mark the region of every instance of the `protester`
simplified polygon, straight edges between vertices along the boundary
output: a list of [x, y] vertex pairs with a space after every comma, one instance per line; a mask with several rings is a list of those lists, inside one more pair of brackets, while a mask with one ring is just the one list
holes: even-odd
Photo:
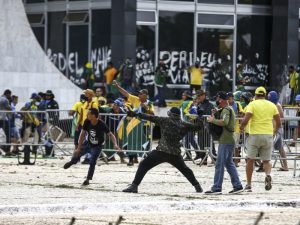
[[224, 92], [218, 92], [216, 101], [221, 111], [220, 119], [216, 119], [213, 114], [207, 118], [207, 121], [214, 124], [218, 126], [222, 126], [222, 133], [219, 140], [218, 154], [215, 167], [214, 183], [211, 190], [205, 192], [205, 194], [211, 195], [222, 194], [222, 186], [224, 175], [224, 169], [225, 167], [230, 176], [232, 185], [233, 185], [233, 190], [228, 193], [233, 194], [242, 192], [243, 188], [241, 183], [232, 157], [233, 155], [235, 143], [234, 135], [235, 119], [235, 114], [233, 109], [229, 106], [228, 101], [228, 95]]
[[[271, 169], [272, 167], [270, 162], [272, 153], [273, 139], [273, 135], [276, 134], [281, 125], [280, 117], [276, 105], [266, 99], [266, 89], [263, 87], [258, 87], [255, 91], [255, 100], [250, 103], [245, 111], [245, 116], [240, 126], [240, 130], [243, 132], [250, 119], [251, 119], [251, 123], [249, 125], [249, 135], [248, 140], [246, 144], [247, 148], [247, 164], [246, 166], [247, 184], [245, 187], [245, 191], [252, 191], [252, 176], [255, 158], [259, 153], [259, 157], [263, 162], [264, 170], [266, 175], [265, 180], [265, 189], [269, 191], [272, 187]], [[273, 128], [273, 120], [275, 120], [275, 125]]]
[[108, 93], [112, 92], [112, 83], [116, 76], [118, 72], [116, 68], [114, 66], [112, 62], [108, 62], [107, 66], [104, 71], [104, 76], [103, 83], [106, 89], [107, 94]]
[[107, 99], [103, 96], [103, 92], [102, 88], [97, 88], [95, 92], [95, 98], [98, 102], [98, 104], [99, 106], [106, 105], [107, 101]]
[[[121, 94], [125, 97], [126, 97], [128, 102], [133, 105], [134, 110], [135, 110], [139, 113], [144, 113], [152, 115], [154, 115], [154, 107], [152, 103], [148, 99], [148, 91], [149, 90], [145, 89], [140, 90], [138, 96], [135, 96], [131, 94], [121, 87], [118, 83], [119, 82], [114, 81], [114, 84]], [[129, 153], [129, 159], [128, 166], [133, 166], [134, 162], [138, 162], [137, 159], [137, 154], [135, 153]], [[150, 134], [150, 123], [145, 123], [144, 129], [143, 133]]]
[[130, 59], [128, 58], [126, 58], [124, 63], [121, 66], [119, 70], [120, 72], [120, 80], [122, 88], [123, 88], [127, 91], [132, 91], [135, 83], [134, 80], [134, 68], [132, 63]]
[[91, 63], [89, 62], [88, 61], [85, 65], [84, 72], [83, 71], [83, 76], [84, 82], [83, 89], [92, 89], [94, 88], [95, 78], [93, 68]]
[[167, 70], [166, 65], [165, 65], [163, 60], [161, 60], [160, 59], [159, 64], [155, 70], [154, 77], [155, 77], [154, 79], [155, 85], [158, 91], [158, 104], [157, 102], [158, 107], [166, 107], [165, 96], [166, 83], [167, 75]]
[[188, 72], [189, 70], [190, 76], [190, 90], [192, 94], [195, 94], [199, 89], [200, 91], [202, 86], [203, 76], [204, 72], [201, 66], [199, 61], [196, 61], [194, 65], [194, 66], [189, 67]]
[[[21, 143], [21, 139], [20, 132], [17, 126], [16, 125], [15, 120], [18, 118], [20, 118], [20, 116], [16, 111], [16, 107], [18, 103], [18, 96], [12, 95], [11, 98], [11, 109], [12, 113], [10, 119], [10, 128], [11, 142], [15, 144], [17, 143]], [[18, 149], [16, 145], [14, 145], [13, 148], [12, 153], [14, 154], [18, 154]]]
[[140, 112], [136, 113], [132, 111], [128, 111], [128, 116], [132, 117], [136, 117], [153, 122], [160, 126], [161, 130], [161, 138], [156, 149], [150, 152], [146, 158], [140, 163], [134, 179], [131, 185], [127, 188], [122, 191], [125, 192], [138, 193], [138, 188], [143, 178], [149, 170], [158, 165], [165, 162], [169, 163], [179, 170], [189, 181], [195, 188], [196, 192], [203, 192], [202, 187], [196, 179], [191, 169], [185, 164], [181, 155], [180, 142], [183, 137], [189, 132], [198, 130], [203, 128], [203, 124], [201, 120], [198, 124], [192, 124], [182, 121], [180, 117], [180, 108], [172, 107], [168, 112], [168, 117], [159, 117], [145, 114]]
[[[1, 127], [4, 131], [6, 138], [6, 144], [7, 144], [11, 143], [10, 136], [10, 129], [8, 117], [6, 112], [0, 112], [0, 129]], [[12, 92], [8, 89], [6, 90], [5, 90], [3, 94], [0, 98], [0, 110], [5, 111], [11, 111], [11, 107], [9, 101], [10, 103]], [[10, 146], [7, 145], [5, 146], [0, 147], [5, 151], [6, 155], [10, 155]]]
[[[91, 154], [90, 164], [86, 180], [83, 183], [84, 186], [89, 185], [89, 181], [92, 180], [95, 169], [96, 162], [102, 150], [102, 146], [104, 141], [104, 135], [106, 134], [113, 143], [115, 150], [121, 151], [117, 143], [115, 136], [111, 133], [109, 129], [104, 122], [98, 119], [99, 113], [98, 109], [92, 108], [88, 110], [87, 119], [85, 121], [80, 134], [78, 146], [75, 150], [72, 159], [64, 165], [64, 169], [67, 169], [73, 165], [80, 161], [80, 157], [84, 155], [88, 152]], [[85, 141], [86, 135], [87, 137], [87, 141]]]
[[291, 90], [290, 99], [289, 104], [292, 105], [293, 105], [295, 101], [294, 100], [295, 96], [298, 94], [297, 91], [299, 87], [299, 81], [298, 83], [299, 75], [295, 69], [295, 67], [294, 66], [290, 66], [289, 69], [289, 86]]
[[[286, 154], [284, 149], [283, 146], [283, 129], [282, 124], [275, 135], [274, 148], [277, 152], [278, 150], [281, 158], [286, 158]], [[279, 97], [276, 91], [270, 91], [268, 94], [268, 100], [275, 104], [279, 113], [280, 118], [283, 119], [284, 117], [284, 115], [282, 107], [280, 103], [279, 102]], [[279, 161], [282, 163], [282, 167], [278, 169], [280, 170], [279, 171], [289, 171], [287, 161], [286, 159], [283, 159]]]

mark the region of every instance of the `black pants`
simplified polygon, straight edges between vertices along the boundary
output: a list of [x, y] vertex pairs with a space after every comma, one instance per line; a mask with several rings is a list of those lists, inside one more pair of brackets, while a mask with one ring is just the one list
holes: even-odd
[[[9, 121], [7, 120], [0, 120], [0, 129], [1, 127], [4, 131], [6, 138], [6, 143], [9, 144], [11, 143], [10, 128]], [[6, 152], [9, 152], [10, 150], [10, 146], [3, 146], [3, 150]]]
[[146, 174], [149, 170], [158, 165], [165, 162], [169, 163], [179, 170], [188, 180], [194, 186], [200, 183], [196, 180], [196, 179], [193, 172], [185, 163], [181, 155], [178, 156], [154, 150], [140, 163], [133, 182], [134, 184], [139, 185]]

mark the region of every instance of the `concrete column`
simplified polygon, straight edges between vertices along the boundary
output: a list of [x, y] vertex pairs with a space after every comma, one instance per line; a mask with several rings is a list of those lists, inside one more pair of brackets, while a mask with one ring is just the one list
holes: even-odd
[[271, 88], [281, 92], [282, 88], [286, 81], [285, 78], [288, 66], [293, 65], [298, 65], [298, 40], [299, 18], [299, 0], [272, 0], [273, 27], [272, 31], [271, 54], [271, 83], [270, 81]]
[[112, 60], [118, 67], [124, 59], [128, 57], [132, 60], [133, 64], [135, 63], [136, 51], [136, 16], [137, 0], [112, 0], [111, 27], [111, 42], [112, 56]]

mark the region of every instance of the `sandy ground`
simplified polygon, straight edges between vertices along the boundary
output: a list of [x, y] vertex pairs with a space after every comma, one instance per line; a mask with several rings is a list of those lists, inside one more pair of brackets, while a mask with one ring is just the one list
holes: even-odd
[[[73, 215], [76, 219], [74, 224], [108, 224], [117, 220], [120, 214], [126, 219], [120, 224], [253, 224], [259, 213], [263, 211], [264, 215], [259, 224], [298, 224], [300, 220], [300, 170], [297, 171], [297, 177], [293, 179], [293, 172], [278, 172], [276, 167], [272, 172], [273, 182], [273, 189], [267, 193], [264, 189], [264, 174], [254, 172], [253, 192], [236, 195], [229, 195], [228, 191], [232, 189], [228, 174], [224, 177], [223, 195], [217, 196], [211, 196], [195, 193], [194, 189], [182, 175], [174, 168], [167, 164], [163, 164], [153, 169], [147, 174], [139, 188], [139, 194], [129, 194], [121, 192], [133, 179], [137, 166], [129, 167], [118, 162], [112, 162], [106, 165], [100, 160], [93, 179], [88, 187], [81, 186], [88, 169], [87, 165], [78, 164], [65, 171], [62, 167], [69, 157], [55, 159], [41, 159], [33, 166], [17, 165], [17, 158], [0, 158], [0, 212], [0, 224], [69, 224]], [[191, 162], [187, 162], [205, 190], [209, 189], [213, 181], [214, 169], [212, 165], [199, 167]], [[243, 184], [245, 184], [245, 164], [242, 163], [238, 170]]]

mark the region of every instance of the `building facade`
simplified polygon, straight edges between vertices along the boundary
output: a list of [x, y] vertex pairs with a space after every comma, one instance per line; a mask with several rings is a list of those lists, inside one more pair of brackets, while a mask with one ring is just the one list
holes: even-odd
[[[285, 32], [279, 39], [287, 38], [283, 43], [288, 43], [290, 37], [289, 30], [284, 29], [274, 32], [274, 16], [282, 16], [288, 19], [291, 11], [297, 9], [298, 14], [294, 15], [299, 22], [299, 5], [298, 0], [272, 0], [247, 0], [136, 0], [136, 21], [126, 21], [134, 25], [136, 42], [135, 55], [136, 81], [139, 85], [148, 88], [153, 94], [154, 77], [153, 73], [159, 59], [163, 59], [169, 68], [167, 84], [168, 95], [178, 99], [182, 90], [188, 88], [189, 80], [188, 67], [198, 60], [205, 71], [203, 85], [212, 97], [218, 90], [231, 91], [235, 90], [241, 86], [251, 90], [260, 85], [269, 86], [281, 91], [280, 86], [286, 83], [286, 78], [280, 80], [282, 76], [287, 76], [287, 66], [291, 64], [298, 65], [298, 24], [286, 29], [296, 29], [297, 48], [287, 49], [284, 53], [271, 50], [272, 42], [280, 32]], [[79, 86], [83, 83], [82, 78], [85, 63], [91, 62], [95, 72], [96, 82], [101, 83], [104, 68], [112, 58], [111, 42], [113, 26], [118, 26], [113, 22], [111, 0], [24, 0], [25, 6], [29, 21], [39, 43], [53, 63], [72, 81]], [[282, 65], [272, 68], [272, 55], [283, 55]], [[276, 10], [280, 4], [287, 8], [284, 12]], [[285, 24], [281, 24], [282, 27], [290, 27]], [[121, 64], [118, 60], [115, 64]], [[278, 79], [282, 84], [277, 83]], [[291, 51], [296, 52], [291, 55]], [[277, 80], [274, 84], [273, 80]]]

